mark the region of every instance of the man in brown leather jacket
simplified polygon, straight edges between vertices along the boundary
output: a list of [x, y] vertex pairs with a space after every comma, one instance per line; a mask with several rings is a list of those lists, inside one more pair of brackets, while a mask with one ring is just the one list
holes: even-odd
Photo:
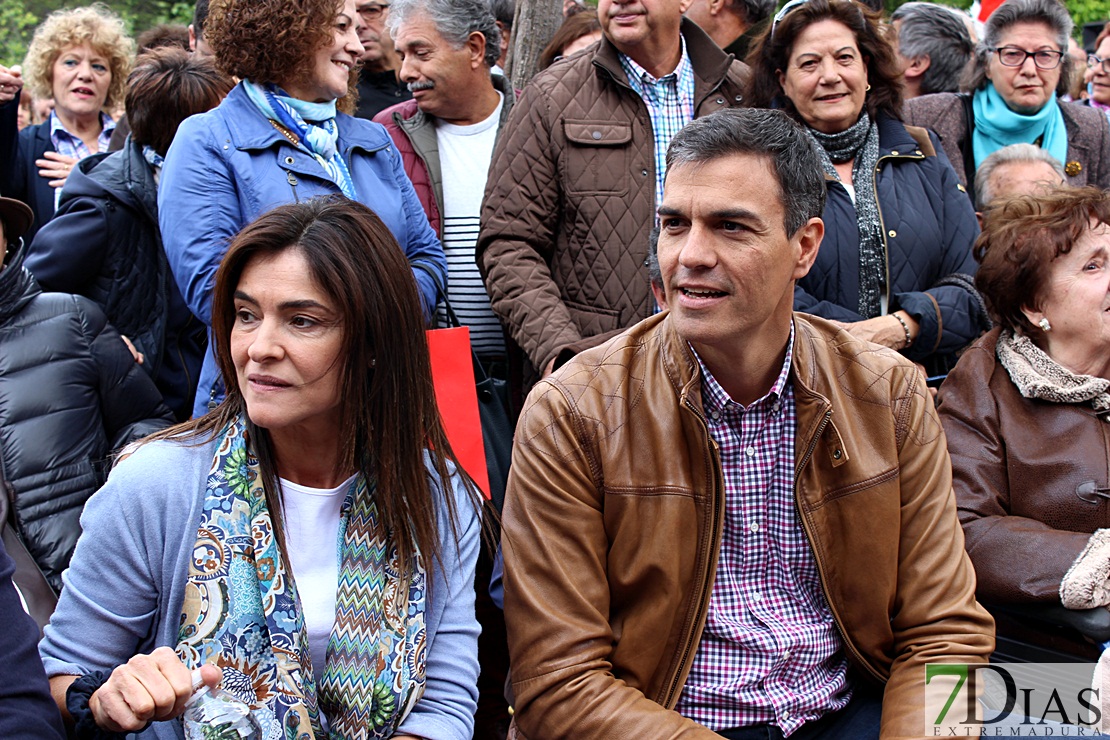
[[957, 520], [944, 435], [920, 373], [897, 353], [853, 338], [831, 322], [792, 313], [793, 283], [810, 269], [823, 234], [824, 182], [809, 136], [779, 111], [724, 111], [691, 123], [671, 141], [652, 286], [667, 311], [574, 358], [533, 390], [518, 428], [504, 516], [505, 598], [518, 735], [531, 738], [879, 737], [886, 737], [926, 736], [925, 664], [985, 662], [994, 647], [992, 618], [974, 601], [975, 581]]
[[531, 364], [526, 380], [548, 373], [559, 358], [598, 343], [653, 313], [654, 305], [643, 265], [662, 177], [660, 164], [671, 136], [683, 123], [724, 107], [738, 107], [749, 68], [719, 49], [701, 29], [681, 16], [685, 0], [599, 0], [598, 11], [605, 37], [594, 47], [557, 63], [537, 75], [524, 89], [497, 143], [487, 184], [476, 256], [495, 313]]

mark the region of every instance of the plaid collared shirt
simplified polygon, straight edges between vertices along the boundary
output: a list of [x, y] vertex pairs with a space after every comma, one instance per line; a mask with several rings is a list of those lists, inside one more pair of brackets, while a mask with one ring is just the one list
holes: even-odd
[[[50, 138], [55, 151], [60, 154], [81, 160], [93, 153], [81, 138], [69, 132], [55, 113], [51, 111], [49, 119], [50, 127]], [[100, 118], [102, 129], [98, 137], [99, 151], [106, 152], [116, 125], [115, 121], [105, 113], [101, 111]], [[62, 189], [55, 189], [55, 208], [57, 208]]]
[[694, 118], [694, 76], [683, 37], [681, 44], [681, 56], [677, 68], [669, 74], [657, 79], [625, 54], [619, 53], [620, 63], [631, 87], [644, 100], [650, 116], [654, 138], [656, 189], [656, 206], [662, 201], [666, 151], [674, 135]]
[[790, 374], [794, 336], [793, 325], [782, 369], [770, 392], [745, 408], [731, 399], [698, 357], [703, 386], [702, 395], [709, 433], [718, 446], [725, 487], [725, 518], [717, 571], [701, 641], [676, 710], [715, 731], [759, 724], [776, 724], [785, 735], [847, 704], [851, 694], [846, 675], [847, 657], [819, 580], [816, 561], [797, 514], [794, 497], [796, 406]]

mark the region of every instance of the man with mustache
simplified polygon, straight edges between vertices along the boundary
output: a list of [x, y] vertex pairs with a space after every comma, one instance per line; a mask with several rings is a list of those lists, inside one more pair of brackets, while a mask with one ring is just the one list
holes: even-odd
[[358, 89], [359, 101], [355, 116], [371, 120], [383, 110], [413, 97], [407, 87], [400, 79], [398, 73], [400, 62], [393, 47], [393, 43], [385, 26], [391, 3], [370, 0], [361, 2], [356, 6], [359, 16], [358, 36], [365, 50], [360, 59], [362, 65], [359, 76]]
[[[507, 79], [490, 71], [500, 54], [500, 32], [487, 0], [393, 0], [388, 26], [401, 61], [400, 75], [414, 99], [383, 111], [373, 119], [387, 128], [402, 155], [404, 167], [448, 257], [447, 295], [460, 321], [470, 328], [472, 348], [490, 371], [504, 366], [505, 349], [501, 326], [491, 307], [473, 257], [482, 197], [495, 141], [514, 104], [514, 92]], [[440, 321], [447, 320], [442, 307]]]
[[522, 380], [533, 382], [580, 349], [595, 345], [655, 311], [643, 263], [656, 204], [662, 190], [665, 150], [675, 132], [692, 119], [726, 107], [739, 107], [748, 68], [721, 50], [698, 26], [682, 17], [685, 0], [600, 0], [597, 11], [605, 35], [595, 47], [553, 65], [536, 76], [523, 91], [495, 151], [484, 203], [476, 256], [495, 312], [528, 361]]

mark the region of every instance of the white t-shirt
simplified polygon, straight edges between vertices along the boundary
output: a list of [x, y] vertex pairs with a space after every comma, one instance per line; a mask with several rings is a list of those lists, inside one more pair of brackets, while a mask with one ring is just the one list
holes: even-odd
[[[442, 242], [448, 265], [448, 297], [461, 323], [469, 327], [472, 346], [479, 357], [504, 356], [505, 348], [500, 322], [491, 309], [489, 298], [475, 260], [475, 247], [478, 235], [481, 206], [504, 99], [498, 90], [499, 104], [489, 117], [478, 123], [460, 126], [437, 120], [436, 129], [443, 183], [443, 227]], [[446, 321], [445, 313], [441, 311], [440, 322]]]
[[315, 677], [318, 685], [324, 673], [327, 646], [335, 619], [335, 610], [339, 565], [339, 548], [338, 537], [342, 505], [355, 475], [332, 489], [318, 489], [300, 485], [284, 479], [279, 479], [284, 513], [283, 520], [288, 560], [293, 572], [306, 627]]

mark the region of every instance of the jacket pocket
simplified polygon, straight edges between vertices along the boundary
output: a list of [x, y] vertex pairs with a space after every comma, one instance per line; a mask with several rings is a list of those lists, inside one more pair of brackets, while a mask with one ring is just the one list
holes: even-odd
[[626, 194], [629, 188], [632, 129], [631, 123], [578, 121], [566, 120], [564, 124], [564, 132], [568, 142], [563, 167], [565, 191], [569, 194], [582, 196], [598, 194], [617, 195]]

